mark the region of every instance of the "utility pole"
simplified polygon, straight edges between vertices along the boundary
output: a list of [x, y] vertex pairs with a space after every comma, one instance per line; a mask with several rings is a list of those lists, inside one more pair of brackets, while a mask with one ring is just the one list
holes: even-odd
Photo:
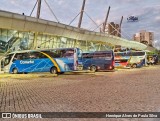
[[39, 20], [40, 15], [41, 5], [41, 0], [38, 0], [38, 4], [37, 11], [37, 16], [36, 16]]
[[103, 32], [105, 32], [105, 29], [107, 22], [110, 10], [110, 6], [109, 6], [107, 14], [103, 25]]
[[82, 9], [81, 7], [81, 12], [78, 25], [78, 28], [81, 28], [81, 26], [83, 15], [85, 4], [86, 0], [83, 0]]

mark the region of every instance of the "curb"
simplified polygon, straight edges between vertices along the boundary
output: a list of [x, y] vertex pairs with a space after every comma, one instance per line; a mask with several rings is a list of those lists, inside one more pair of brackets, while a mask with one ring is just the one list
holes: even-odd
[[59, 75], [55, 74], [0, 74], [0, 78], [32, 78], [45, 77], [56, 77]]
[[69, 72], [65, 72], [64, 75], [74, 75], [72, 74], [76, 75], [77, 73], [77, 75], [86, 74], [95, 74], [95, 72], [94, 71], [90, 71], [86, 70], [88, 71], [77, 71]]

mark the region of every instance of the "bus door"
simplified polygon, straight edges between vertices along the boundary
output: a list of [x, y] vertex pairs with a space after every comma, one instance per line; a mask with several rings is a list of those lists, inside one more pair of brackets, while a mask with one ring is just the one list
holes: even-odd
[[12, 60], [14, 56], [14, 54], [10, 54], [6, 56], [2, 61], [2, 67], [3, 71], [8, 73], [10, 69], [12, 64]]
[[75, 65], [76, 63], [75, 67], [76, 65], [76, 70], [83, 70], [83, 66], [82, 57], [82, 50], [78, 48], [75, 48], [77, 52], [75, 54], [77, 55], [75, 56], [76, 58]]
[[82, 55], [82, 59], [83, 67], [86, 71], [86, 68], [88, 70], [92, 64], [93, 54], [94, 53], [84, 53]]
[[77, 69], [78, 65], [78, 52], [77, 48], [74, 48], [74, 57], [73, 55], [74, 62], [73, 67], [74, 65], [74, 70], [77, 70], [78, 68]]
[[82, 62], [79, 61], [82, 60], [78, 58], [81, 58], [81, 53], [79, 48], [67, 48], [69, 49], [65, 49], [65, 54], [64, 52], [62, 56], [64, 61], [69, 68], [69, 69], [73, 71], [82, 70], [83, 68]]

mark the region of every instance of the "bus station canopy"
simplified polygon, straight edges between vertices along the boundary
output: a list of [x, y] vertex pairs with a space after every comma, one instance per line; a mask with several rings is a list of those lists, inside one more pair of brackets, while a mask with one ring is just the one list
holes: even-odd
[[97, 32], [95, 32], [79, 28], [67, 25], [60, 23], [55, 22], [41, 19], [39, 19], [32, 17], [14, 13], [4, 11], [0, 11], [0, 28], [10, 29], [22, 31], [33, 32], [44, 33], [59, 36], [66, 37], [78, 40], [84, 40], [91, 41], [99, 43], [108, 43], [112, 45], [112, 46], [119, 45], [123, 47], [136, 49], [139, 50], [144, 50], [148, 47], [147, 46], [141, 43], [135, 41], [129, 40], [114, 36], [103, 33]]

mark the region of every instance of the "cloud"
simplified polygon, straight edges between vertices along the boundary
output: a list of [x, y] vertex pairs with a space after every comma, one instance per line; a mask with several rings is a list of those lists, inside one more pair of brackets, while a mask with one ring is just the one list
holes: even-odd
[[104, 23], [104, 20], [100, 19], [98, 19], [95, 21], [97, 24], [98, 25], [102, 24], [103, 21]]
[[143, 0], [119, 0], [120, 4], [121, 3], [123, 2], [124, 3], [134, 3], [142, 1]]
[[[160, 30], [160, 18], [159, 14], [160, 8], [159, 9], [158, 5], [154, 5], [154, 7], [151, 5], [150, 7], [149, 4], [145, 4], [144, 3], [143, 8], [139, 7], [138, 6], [134, 8], [130, 8], [130, 12], [129, 12], [124, 16], [124, 20], [122, 26], [123, 33], [126, 33], [132, 37], [133, 35], [134, 34], [140, 31], [141, 30], [145, 30], [150, 31], [155, 33], [155, 39], [159, 39], [160, 41], [160, 37], [159, 33], [156, 32]], [[136, 13], [133, 15], [138, 16], [139, 20], [138, 22], [127, 22], [126, 18], [128, 17], [131, 12]], [[136, 8], [137, 10], [134, 9]], [[138, 12], [135, 12], [136, 11]]]
[[66, 0], [59, 0], [57, 1], [58, 5], [64, 5], [65, 1]]
[[12, 0], [10, 1], [12, 5], [16, 5], [17, 6], [16, 0]]
[[158, 16], [155, 18], [155, 22], [160, 23], [160, 16]]

